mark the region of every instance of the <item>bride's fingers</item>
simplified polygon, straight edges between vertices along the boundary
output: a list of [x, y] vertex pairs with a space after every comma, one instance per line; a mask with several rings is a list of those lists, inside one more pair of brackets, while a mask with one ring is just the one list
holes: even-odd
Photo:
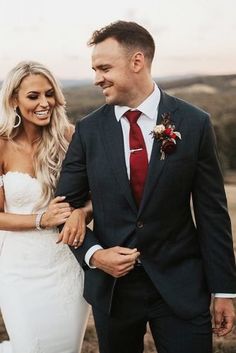
[[66, 212], [70, 212], [71, 215], [71, 207], [70, 209], [69, 204], [66, 204], [62, 207], [58, 205], [55, 205], [51, 207], [48, 208], [47, 212], [50, 214], [55, 215], [53, 214], [58, 214]]
[[54, 207], [57, 209], [59, 209], [59, 210], [64, 208], [72, 210], [71, 209], [71, 208], [69, 204], [70, 203], [65, 203], [67, 202], [63, 203], [58, 203], [53, 206]]
[[62, 241], [64, 244], [68, 244], [69, 243], [70, 231], [66, 226], [64, 229]]
[[71, 214], [71, 212], [69, 211], [61, 213], [55, 215], [59, 220], [63, 220], [61, 219], [66, 220], [68, 219], [68, 218]]
[[64, 196], [59, 196], [55, 197], [52, 201], [51, 199], [50, 205], [53, 205], [64, 200], [65, 200], [66, 197]]
[[68, 241], [68, 244], [72, 246], [73, 244], [78, 242], [77, 232], [76, 228], [70, 228], [70, 233]]
[[74, 240], [73, 245], [76, 250], [82, 243], [83, 241], [83, 239], [79, 233], [79, 235], [77, 234]]
[[84, 240], [85, 236], [85, 232], [82, 233], [81, 231], [79, 234], [78, 232], [73, 243], [73, 245], [75, 248], [76, 249], [80, 246], [81, 246]]
[[84, 222], [83, 224], [81, 224], [80, 228], [79, 243], [82, 244], [84, 240], [86, 231], [86, 228]]
[[73, 243], [74, 249], [77, 249], [78, 248], [80, 244], [78, 240], [76, 238]]
[[52, 211], [52, 215], [58, 216], [71, 215], [71, 211], [70, 208], [64, 208], [62, 209], [54, 209], [56, 210]]

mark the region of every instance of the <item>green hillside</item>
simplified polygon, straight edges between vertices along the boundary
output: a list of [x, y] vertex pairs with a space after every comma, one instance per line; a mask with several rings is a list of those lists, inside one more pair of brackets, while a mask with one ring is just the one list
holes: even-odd
[[[236, 80], [236, 75], [219, 75], [217, 76], [201, 76], [183, 79], [163, 81], [156, 79], [158, 85], [169, 93], [200, 107], [211, 114], [213, 125], [214, 123], [222, 166], [224, 170], [232, 169], [236, 169]], [[73, 122], [81, 118], [104, 103], [104, 98], [99, 88], [94, 86], [87, 85], [78, 87], [65, 88], [64, 92], [67, 102], [67, 111], [70, 118]]]

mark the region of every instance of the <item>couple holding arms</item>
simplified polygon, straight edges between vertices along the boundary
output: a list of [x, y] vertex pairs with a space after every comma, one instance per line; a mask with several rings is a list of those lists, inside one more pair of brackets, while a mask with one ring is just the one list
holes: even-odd
[[[0, 249], [0, 305], [11, 342], [0, 344], [0, 349], [17, 353], [76, 353], [80, 351], [89, 312], [89, 303], [92, 307], [98, 337], [100, 353], [142, 353], [144, 333], [148, 322], [159, 353], [212, 353], [212, 331], [222, 337], [232, 330], [235, 315], [232, 298], [236, 297], [235, 265], [231, 229], [222, 175], [219, 164], [213, 130], [209, 114], [190, 104], [167, 94], [158, 87], [151, 76], [151, 68], [156, 46], [151, 35], [146, 29], [134, 22], [118, 21], [94, 32], [89, 42], [92, 47], [92, 67], [95, 73], [95, 84], [102, 88], [106, 103], [77, 123], [75, 129], [68, 122], [65, 112], [63, 95], [55, 78], [45, 67], [37, 63], [21, 63], [11, 71], [1, 90], [1, 149], [0, 226], [1, 230]], [[83, 228], [92, 218], [94, 223], [93, 230]], [[209, 309], [212, 301], [213, 320]], [[192, 199], [194, 219], [191, 208]]]

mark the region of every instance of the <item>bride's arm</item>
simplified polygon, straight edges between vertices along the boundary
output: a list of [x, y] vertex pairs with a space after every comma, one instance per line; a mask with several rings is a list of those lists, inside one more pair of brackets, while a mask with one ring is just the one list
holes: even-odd
[[69, 203], [64, 202], [64, 197], [59, 196], [52, 200], [44, 213], [20, 214], [5, 212], [5, 208], [4, 206], [5, 202], [4, 187], [3, 179], [4, 169], [4, 153], [6, 146], [7, 141], [0, 137], [0, 148], [1, 152], [0, 157], [0, 230], [15, 231], [20, 231], [36, 229], [45, 228], [49, 228], [53, 227], [58, 226], [65, 223], [66, 219], [71, 215], [71, 209]]
[[61, 242], [61, 241], [66, 244], [76, 247], [76, 248], [81, 245], [84, 239], [86, 231], [86, 225], [88, 225], [92, 220], [93, 214], [92, 201], [90, 200], [89, 199], [83, 207], [76, 209], [74, 209], [71, 215], [66, 221], [64, 226], [59, 235], [57, 243]]
[[[64, 242], [62, 243], [77, 247], [81, 245], [84, 239], [86, 231], [86, 226], [92, 221], [93, 215], [92, 201], [89, 199], [82, 208], [74, 209], [70, 217], [66, 221], [64, 225], [59, 234], [57, 243]], [[69, 143], [71, 142], [72, 136], [75, 130], [74, 125], [70, 124], [70, 125], [66, 132], [65, 136]]]
[[4, 190], [3, 185], [0, 188], [0, 230], [15, 231], [19, 231], [36, 229], [36, 225], [42, 228], [49, 228], [60, 225], [60, 224], [64, 224], [67, 219], [71, 214], [71, 210], [68, 203], [62, 202], [64, 198], [60, 197], [54, 198], [45, 212], [42, 217], [35, 214], [16, 214], [12, 213], [4, 212]]

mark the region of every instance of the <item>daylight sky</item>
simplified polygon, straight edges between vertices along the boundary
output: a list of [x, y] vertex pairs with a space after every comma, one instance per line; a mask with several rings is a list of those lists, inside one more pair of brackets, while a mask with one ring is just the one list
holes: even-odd
[[115, 1], [89, 0], [85, 1], [75, 0], [0, 0], [0, 80], [4, 78], [8, 71], [21, 60], [30, 59], [39, 61], [45, 64], [61, 79], [93, 79], [93, 74], [90, 58], [91, 50], [86, 44], [93, 31], [118, 19], [135, 21], [144, 26], [151, 32], [156, 42], [157, 49], [153, 65], [153, 76], [158, 77], [177, 75], [200, 74], [221, 74], [236, 73], [236, 0], [145, 0], [142, 5], [141, 0], [123, 0]]

